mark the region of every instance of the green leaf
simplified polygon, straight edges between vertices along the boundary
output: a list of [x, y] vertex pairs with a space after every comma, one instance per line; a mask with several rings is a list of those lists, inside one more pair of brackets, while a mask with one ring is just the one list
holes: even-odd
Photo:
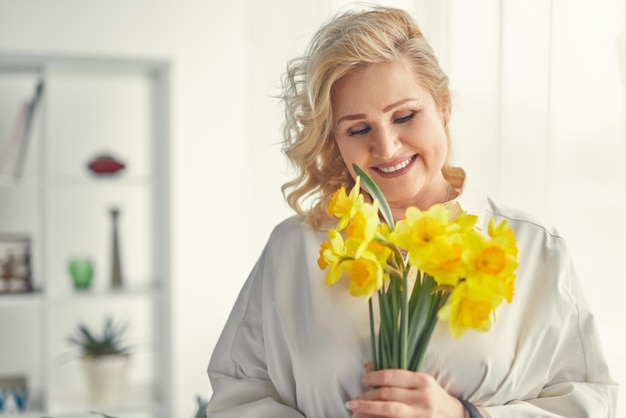
[[126, 353], [127, 349], [120, 346], [122, 342], [122, 335], [126, 332], [128, 324], [115, 324], [111, 317], [107, 317], [104, 325], [102, 334], [98, 336], [84, 324], [79, 324], [77, 331], [74, 335], [70, 335], [67, 340], [71, 343], [78, 346], [84, 355], [94, 357], [102, 356], [112, 354], [122, 354]]
[[436, 283], [432, 277], [426, 274], [420, 273], [416, 281], [410, 303], [411, 316], [409, 320], [409, 353], [411, 353], [411, 359], [409, 363], [409, 370], [420, 371], [424, 360], [425, 353], [435, 328], [438, 321], [437, 314], [439, 310], [446, 302], [450, 294], [443, 291], [435, 291]]
[[365, 186], [368, 191], [371, 195], [373, 199], [378, 200], [380, 206], [380, 210], [385, 220], [391, 229], [392, 231], [394, 228], [394, 222], [389, 205], [384, 196], [378, 187], [372, 179], [361, 169], [355, 164], [352, 165], [357, 175], [360, 177], [361, 181]]
[[197, 409], [196, 413], [195, 418], [207, 418], [206, 409], [208, 405], [208, 401], [200, 396], [197, 396], [198, 409]]
[[379, 305], [380, 319], [378, 340], [379, 344], [379, 365], [380, 369], [386, 369], [391, 367], [391, 350], [393, 346], [392, 335], [391, 331], [393, 327], [393, 322], [392, 313], [391, 313], [387, 294], [384, 289], [379, 292]]

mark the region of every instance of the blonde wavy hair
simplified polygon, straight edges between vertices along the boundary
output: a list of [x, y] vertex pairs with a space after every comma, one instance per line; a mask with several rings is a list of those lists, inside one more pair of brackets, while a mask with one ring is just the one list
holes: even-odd
[[[328, 219], [326, 208], [334, 192], [342, 186], [349, 190], [355, 183], [343, 161], [334, 139], [331, 97], [334, 85], [341, 79], [370, 65], [397, 60], [403, 60], [411, 65], [423, 86], [427, 88], [437, 103], [444, 109], [450, 109], [450, 95], [447, 78], [433, 52], [416, 23], [406, 11], [394, 8], [372, 6], [366, 10], [358, 11], [352, 10], [341, 13], [322, 26], [313, 37], [305, 54], [290, 61], [282, 80], [282, 98], [285, 108], [284, 137], [282, 150], [296, 169], [296, 177], [282, 186], [282, 191], [289, 205], [315, 229], [320, 229]], [[446, 123], [446, 134], [450, 142]]]

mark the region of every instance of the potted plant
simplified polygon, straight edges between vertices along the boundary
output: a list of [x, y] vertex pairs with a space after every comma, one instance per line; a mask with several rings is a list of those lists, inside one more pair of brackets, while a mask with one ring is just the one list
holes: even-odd
[[127, 330], [127, 323], [115, 323], [111, 317], [107, 317], [101, 334], [97, 335], [84, 324], [79, 324], [77, 332], [68, 337], [68, 341], [81, 349], [81, 363], [86, 377], [90, 403], [99, 406], [117, 406], [123, 402], [126, 389], [126, 379], [129, 354], [128, 349], [123, 343], [123, 337]]

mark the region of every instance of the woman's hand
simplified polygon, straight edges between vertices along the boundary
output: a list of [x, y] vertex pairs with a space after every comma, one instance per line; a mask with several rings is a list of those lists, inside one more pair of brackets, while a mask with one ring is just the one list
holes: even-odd
[[364, 386], [373, 388], [347, 403], [347, 407], [354, 413], [353, 418], [383, 417], [387, 418], [398, 417], [443, 418], [467, 418], [466, 412], [460, 401], [446, 392], [436, 381], [433, 377], [428, 374], [397, 369], [391, 369], [375, 371], [371, 371], [371, 365], [366, 365], [367, 372], [363, 379]]

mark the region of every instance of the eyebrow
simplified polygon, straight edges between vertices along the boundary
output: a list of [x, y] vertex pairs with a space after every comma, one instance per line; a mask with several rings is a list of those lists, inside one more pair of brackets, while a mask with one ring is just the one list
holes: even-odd
[[[410, 101], [419, 101], [415, 98], [406, 98], [401, 100], [400, 100], [389, 105], [383, 108], [383, 112], [387, 112]], [[352, 114], [343, 116], [337, 120], [336, 125], [340, 124], [341, 122], [361, 119], [367, 116], [364, 114]]]

